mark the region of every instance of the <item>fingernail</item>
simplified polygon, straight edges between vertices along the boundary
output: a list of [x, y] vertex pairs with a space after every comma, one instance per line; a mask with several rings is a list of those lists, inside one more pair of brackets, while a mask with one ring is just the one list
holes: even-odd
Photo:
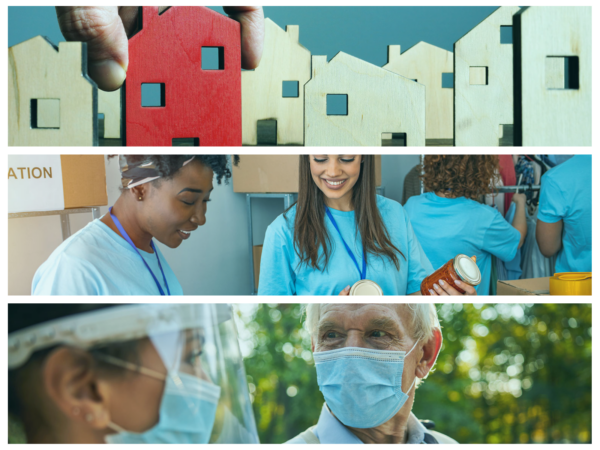
[[462, 284], [459, 280], [455, 280], [455, 284], [460, 286]]
[[432, 286], [436, 289], [439, 289], [439, 286], [436, 284], [435, 284]]
[[440, 280], [440, 285], [443, 286], [446, 284], [443, 280]]
[[433, 290], [429, 289], [430, 294], [434, 295], [435, 294]]
[[344, 289], [346, 291], [350, 290], [351, 286], [349, 285]]
[[105, 60], [90, 62], [88, 66], [88, 74], [96, 83], [100, 89], [107, 91], [113, 91], [119, 88], [124, 82], [126, 75], [125, 69], [117, 62], [111, 59], [107, 59]]

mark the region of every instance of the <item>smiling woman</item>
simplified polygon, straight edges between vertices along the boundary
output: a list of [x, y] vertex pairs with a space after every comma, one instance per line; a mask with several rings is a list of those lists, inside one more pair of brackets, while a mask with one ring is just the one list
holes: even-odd
[[[122, 186], [122, 192], [109, 213], [94, 221], [62, 243], [38, 269], [33, 280], [32, 291], [34, 295], [182, 295], [182, 289], [175, 275], [154, 243], [153, 238], [171, 248], [177, 248], [195, 230], [206, 223], [207, 204], [213, 189], [213, 177], [219, 183], [232, 177], [226, 155], [119, 155]], [[234, 155], [233, 160], [236, 165], [239, 158]]]
[[[368, 279], [379, 285], [384, 295], [402, 295], [418, 293], [421, 282], [433, 269], [415, 235], [409, 220], [400, 204], [376, 194], [374, 155], [301, 155], [298, 201], [270, 225], [266, 234], [262, 252], [258, 295], [349, 295], [351, 286], [360, 280]], [[438, 295], [460, 295], [454, 287], [446, 285], [435, 288]], [[467, 286], [467, 294], [474, 294], [475, 290]]]

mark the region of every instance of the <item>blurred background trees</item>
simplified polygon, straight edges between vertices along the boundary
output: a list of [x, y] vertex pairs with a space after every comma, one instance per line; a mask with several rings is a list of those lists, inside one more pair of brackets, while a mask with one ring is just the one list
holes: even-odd
[[[435, 369], [417, 390], [413, 411], [418, 418], [436, 422], [436, 430], [449, 435], [461, 443], [544, 443], [591, 442], [591, 304], [440, 304], [437, 308], [443, 330], [444, 343]], [[317, 384], [309, 333], [303, 328], [302, 305], [295, 304], [236, 305], [241, 345], [260, 438], [262, 443], [281, 443], [292, 438], [317, 422], [324, 401]]]

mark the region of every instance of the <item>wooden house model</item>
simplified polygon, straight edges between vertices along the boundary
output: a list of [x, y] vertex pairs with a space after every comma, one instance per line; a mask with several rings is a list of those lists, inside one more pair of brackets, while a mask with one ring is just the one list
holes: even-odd
[[60, 42], [58, 48], [44, 37], [38, 36], [8, 48], [8, 144], [14, 146], [90, 146], [97, 145], [97, 126], [98, 92], [97, 85], [87, 76], [87, 61], [86, 44], [81, 42]]
[[285, 31], [270, 19], [265, 18], [265, 36], [262, 58], [258, 67], [252, 71], [242, 71], [242, 145], [304, 145], [304, 85], [311, 77], [311, 53], [299, 43], [299, 27], [295, 25], [288, 25]]
[[518, 6], [500, 7], [454, 44], [454, 132], [455, 146], [489, 146], [512, 145], [513, 122], [513, 45], [502, 41], [503, 36], [511, 36], [512, 16], [519, 10]]
[[326, 56], [312, 56], [312, 79], [305, 84], [305, 146], [380, 146], [384, 145], [413, 146], [425, 146], [425, 86], [399, 75], [339, 51], [328, 63]]
[[[388, 62], [383, 68], [413, 80], [425, 86], [426, 90], [426, 145], [440, 145], [453, 146], [453, 104], [454, 98], [452, 85], [453, 73], [453, 53], [422, 41], [401, 53], [400, 45], [388, 45]], [[448, 82], [445, 77], [449, 78]]]
[[98, 123], [99, 145], [119, 146], [122, 145], [121, 136], [121, 104], [122, 94], [121, 89], [109, 92], [98, 89]]
[[[200, 145], [205, 146], [232, 146], [241, 145], [241, 78], [240, 23], [207, 8], [194, 6], [170, 7], [159, 14], [159, 7], [143, 7], [141, 30], [129, 39], [129, 63], [125, 89], [126, 93], [125, 130], [126, 145], [143, 146]], [[149, 102], [144, 102], [143, 91], [158, 92]]]
[[515, 116], [515, 145], [532, 146], [592, 146], [592, 7], [555, 7], [535, 6], [522, 9], [513, 18], [515, 56], [514, 72], [515, 94], [514, 112]]

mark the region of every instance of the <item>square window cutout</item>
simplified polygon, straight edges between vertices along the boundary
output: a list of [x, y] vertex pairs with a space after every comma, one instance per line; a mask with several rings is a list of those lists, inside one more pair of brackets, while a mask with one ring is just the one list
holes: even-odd
[[202, 57], [201, 66], [202, 70], [224, 70], [224, 47], [202, 47]]
[[199, 146], [199, 138], [173, 138], [172, 141], [172, 146]]
[[165, 107], [165, 83], [142, 83], [141, 88], [141, 99], [142, 107]]
[[285, 98], [295, 98], [299, 97], [299, 82], [297, 81], [283, 81], [282, 84], [282, 97]]
[[262, 146], [273, 146], [277, 145], [277, 120], [270, 119], [266, 120], [257, 120], [257, 145]]
[[470, 67], [469, 76], [469, 85], [488, 85], [488, 66], [476, 66]]
[[513, 41], [512, 26], [501, 26], [500, 29], [500, 43], [503, 44], [513, 44]]
[[546, 56], [545, 73], [545, 83], [547, 89], [570, 90], [579, 89], [579, 60], [577, 56]]
[[348, 94], [327, 94], [327, 102], [326, 109], [327, 115], [348, 115]]
[[452, 73], [442, 73], [442, 88], [447, 89], [453, 89], [454, 87], [454, 73], [450, 72]]
[[30, 110], [31, 128], [36, 129], [60, 129], [60, 99], [31, 99], [30, 104]]
[[393, 133], [389, 132], [387, 133], [383, 132], [382, 135], [382, 146], [407, 146], [407, 137], [406, 133]]

